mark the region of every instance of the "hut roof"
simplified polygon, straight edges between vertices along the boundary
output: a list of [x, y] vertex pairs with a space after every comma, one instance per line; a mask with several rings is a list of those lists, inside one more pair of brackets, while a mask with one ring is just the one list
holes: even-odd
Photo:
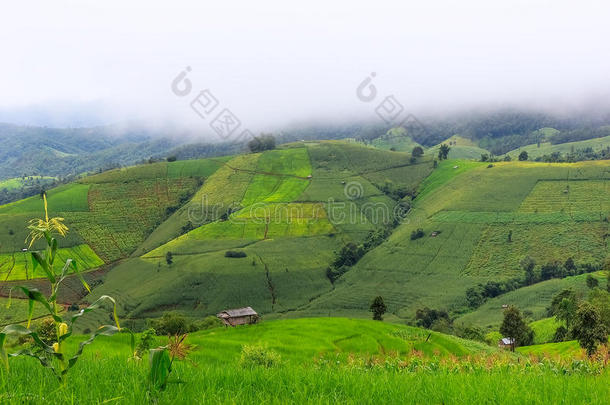
[[217, 314], [218, 317], [240, 317], [244, 316], [259, 315], [250, 307], [245, 307], [243, 308], [224, 310]]

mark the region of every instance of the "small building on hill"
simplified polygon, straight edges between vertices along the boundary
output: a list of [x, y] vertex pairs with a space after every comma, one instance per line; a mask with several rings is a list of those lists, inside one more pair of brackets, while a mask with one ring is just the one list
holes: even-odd
[[508, 349], [512, 349], [514, 343], [514, 339], [510, 338], [503, 338], [498, 341], [498, 347], [501, 348]]
[[243, 308], [224, 310], [218, 313], [217, 317], [222, 320], [225, 326], [234, 326], [248, 324], [253, 324], [257, 323], [259, 319], [259, 315], [250, 307], [245, 307]]

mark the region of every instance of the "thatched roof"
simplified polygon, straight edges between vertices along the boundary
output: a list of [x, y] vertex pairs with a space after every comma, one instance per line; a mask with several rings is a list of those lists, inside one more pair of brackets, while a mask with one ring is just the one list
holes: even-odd
[[253, 316], [251, 315], [257, 316], [258, 314], [250, 307], [245, 307], [243, 308], [224, 310], [218, 313], [217, 316], [221, 318], [228, 318], [248, 316]]

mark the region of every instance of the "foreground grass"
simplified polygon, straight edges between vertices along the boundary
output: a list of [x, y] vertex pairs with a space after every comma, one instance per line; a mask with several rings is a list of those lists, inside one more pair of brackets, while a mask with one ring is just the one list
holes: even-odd
[[[215, 329], [189, 335], [189, 343], [197, 345], [187, 360], [175, 362], [169, 386], [162, 392], [152, 389], [148, 382], [148, 360], [131, 360], [128, 337], [124, 335], [101, 339], [93, 344], [75, 366], [66, 387], [61, 387], [49, 371], [39, 367], [33, 358], [10, 359], [11, 371], [0, 370], [0, 403], [125, 404], [190, 404], [194, 403], [277, 404], [303, 403], [342, 404], [500, 403], [504, 404], [521, 403], [606, 403], [610, 390], [610, 374], [580, 362], [557, 364], [542, 361], [531, 367], [524, 364], [524, 357], [517, 361], [511, 354], [453, 337], [434, 333], [427, 339], [429, 332], [416, 328], [378, 322], [336, 318], [321, 318], [266, 322], [254, 326], [226, 329]], [[282, 355], [280, 363], [272, 368], [240, 365], [241, 347], [246, 344], [262, 344]], [[165, 343], [163, 337], [157, 343]]]
[[534, 371], [517, 374], [501, 370], [486, 372], [448, 373], [431, 371], [414, 373], [379, 370], [346, 370], [330, 367], [315, 369], [305, 366], [281, 366], [274, 368], [243, 368], [234, 364], [212, 365], [200, 364], [196, 367], [187, 363], [176, 363], [173, 375], [174, 382], [163, 392], [148, 391], [146, 363], [127, 362], [124, 358], [113, 357], [109, 359], [86, 359], [78, 365], [66, 388], [60, 388], [47, 371], [34, 366], [28, 358], [14, 363], [9, 378], [4, 373], [0, 379], [0, 403], [62, 403], [66, 404], [119, 403], [143, 404], [152, 402], [161, 404], [194, 403], [365, 403], [528, 403], [532, 404], [565, 403], [606, 403], [610, 392], [610, 376], [606, 373], [600, 376], [562, 375], [551, 372], [538, 373]]

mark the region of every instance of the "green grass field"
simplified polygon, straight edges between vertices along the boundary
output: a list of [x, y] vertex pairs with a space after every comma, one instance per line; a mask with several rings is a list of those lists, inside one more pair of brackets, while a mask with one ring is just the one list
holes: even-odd
[[[321, 318], [270, 322], [232, 329], [217, 329], [191, 334], [187, 341], [197, 346], [186, 361], [176, 361], [166, 391], [151, 390], [147, 380], [148, 361], [127, 360], [130, 354], [127, 336], [123, 335], [100, 339], [88, 348], [73, 370], [65, 388], [60, 388], [49, 372], [36, 365], [34, 359], [20, 358], [10, 360], [11, 372], [0, 371], [0, 401], [9, 403], [49, 401], [61, 403], [77, 402], [82, 404], [105, 403], [191, 403], [195, 401], [210, 403], [280, 403], [285, 404], [320, 403], [372, 404], [383, 403], [493, 403], [516, 404], [576, 403], [601, 404], [607, 400], [610, 375], [604, 371], [599, 374], [576, 368], [572, 372], [569, 365], [557, 367], [554, 363], [526, 365], [525, 356], [518, 361], [507, 355], [493, 355], [494, 349], [445, 335], [402, 326], [370, 321], [359, 321], [348, 319]], [[280, 363], [272, 367], [240, 365], [241, 347], [259, 343], [280, 355]], [[483, 356], [481, 360], [467, 359], [465, 355]]]

